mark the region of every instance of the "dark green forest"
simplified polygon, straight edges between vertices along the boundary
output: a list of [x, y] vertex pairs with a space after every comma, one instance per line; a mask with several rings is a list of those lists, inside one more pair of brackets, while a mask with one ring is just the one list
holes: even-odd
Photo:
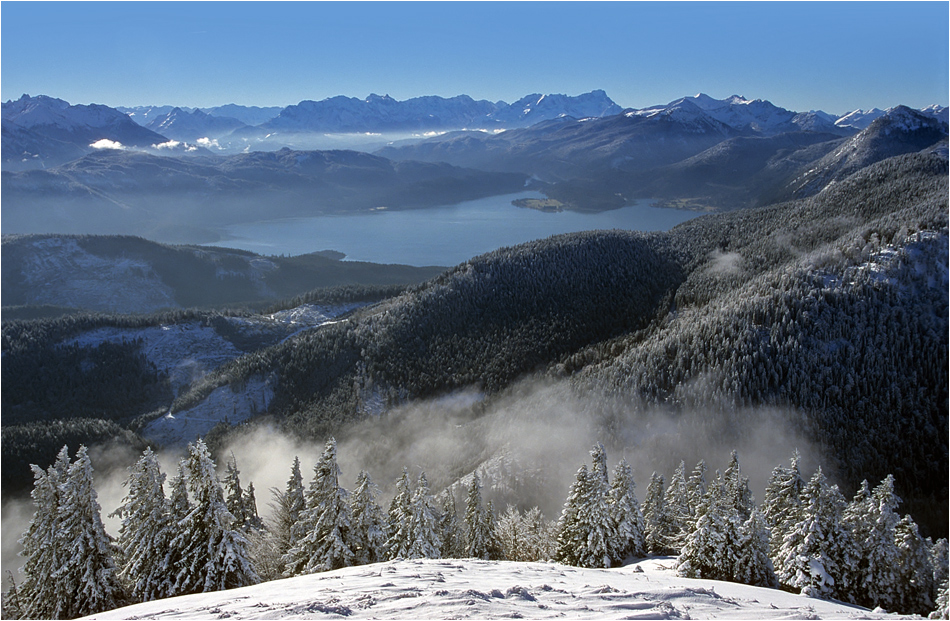
[[[354, 311], [341, 321], [253, 347], [173, 395], [137, 351], [134, 341], [102, 352], [55, 347], [66, 335], [81, 332], [77, 318], [3, 323], [4, 467], [11, 443], [25, 444], [38, 420], [82, 419], [133, 430], [136, 418], [158, 409], [188, 410], [221, 385], [239, 391], [251, 379], [272, 378], [273, 396], [264, 414], [240, 427], [215, 430], [219, 439], [267, 423], [305, 439], [321, 440], [370, 414], [369, 398], [392, 406], [472, 388], [483, 392], [488, 403], [526, 378], [566, 379], [576, 394], [587, 399], [592, 420], [617, 444], [639, 442], [635, 430], [617, 434], [617, 420], [634, 421], [659, 407], [673, 415], [681, 426], [703, 428], [707, 412], [737, 417], [728, 433], [743, 436], [742, 411], [760, 406], [777, 408], [831, 459], [844, 493], [852, 493], [862, 481], [895, 476], [903, 506], [930, 536], [946, 536], [948, 449], [947, 160], [930, 152], [892, 157], [866, 167], [808, 198], [697, 218], [664, 233], [604, 231], [562, 235], [482, 255], [376, 303]], [[67, 378], [45, 377], [40, 368], [59, 369], [74, 377], [92, 362], [102, 382], [112, 373], [95, 356], [114, 357], [124, 373], [102, 399], [91, 399]], [[23, 489], [28, 471], [4, 468], [4, 489]], [[17, 414], [19, 436], [8, 434], [8, 412]]]

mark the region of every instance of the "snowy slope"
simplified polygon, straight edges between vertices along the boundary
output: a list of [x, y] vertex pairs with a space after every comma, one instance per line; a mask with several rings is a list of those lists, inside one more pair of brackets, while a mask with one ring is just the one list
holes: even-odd
[[180, 597], [140, 604], [88, 617], [92, 619], [280, 619], [288, 617], [310, 619], [455, 619], [544, 618], [593, 619], [887, 619], [910, 618], [773, 590], [731, 583], [680, 578], [674, 573], [674, 558], [656, 558], [614, 569], [585, 569], [549, 563], [490, 562], [471, 560], [400, 560], [287, 579], [229, 591]]

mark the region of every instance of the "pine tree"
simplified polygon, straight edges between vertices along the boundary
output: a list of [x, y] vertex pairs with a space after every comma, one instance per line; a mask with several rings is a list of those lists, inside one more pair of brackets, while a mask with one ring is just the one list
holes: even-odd
[[441, 538], [440, 558], [465, 558], [465, 547], [464, 536], [459, 524], [454, 493], [450, 488], [441, 493], [441, 510], [438, 527]]
[[385, 550], [386, 540], [384, 516], [381, 508], [376, 500], [379, 494], [379, 490], [366, 471], [361, 471], [357, 477], [356, 488], [351, 497], [351, 509], [352, 521], [349, 535], [350, 545], [354, 555], [354, 563], [358, 565], [379, 562], [385, 558]]
[[688, 489], [685, 473], [685, 462], [681, 461], [672, 476], [664, 496], [664, 503], [669, 520], [669, 541], [670, 547], [677, 550], [682, 548], [686, 539], [695, 525], [695, 520], [690, 508]]
[[275, 553], [283, 557], [292, 546], [294, 539], [293, 529], [306, 505], [299, 458], [295, 456], [291, 473], [284, 491], [274, 488], [270, 489], [274, 500], [271, 504], [272, 510], [271, 526], [270, 530], [274, 543]]
[[691, 518], [690, 531], [694, 527], [696, 519], [705, 511], [705, 500], [707, 493], [707, 483], [706, 479], [707, 467], [704, 460], [700, 460], [695, 467], [687, 480], [687, 501]]
[[307, 505], [294, 528], [294, 533], [300, 533], [300, 538], [296, 540], [285, 556], [288, 575], [297, 575], [337, 569], [352, 565], [355, 557], [348, 543], [348, 534], [351, 524], [351, 519], [347, 492], [339, 484], [340, 471], [336, 459], [336, 441], [332, 437], [326, 442], [323, 453], [314, 468], [314, 478], [307, 492]]
[[646, 553], [646, 546], [644, 536], [644, 519], [635, 492], [635, 483], [630, 466], [625, 459], [621, 459], [615, 468], [608, 499], [610, 515], [616, 537], [611, 554], [614, 564], [620, 564], [629, 557], [643, 557]]
[[805, 485], [799, 469], [800, 455], [796, 449], [791, 458], [789, 467], [779, 466], [773, 469], [765, 491], [762, 509], [765, 520], [771, 532], [769, 549], [771, 559], [775, 560], [787, 534], [791, 527], [801, 519], [801, 495]]
[[60, 523], [61, 535], [59, 543], [62, 553], [60, 568], [50, 577], [60, 584], [59, 590], [69, 595], [62, 604], [63, 618], [75, 618], [113, 609], [127, 603], [113, 558], [119, 551], [102, 524], [97, 494], [93, 486], [93, 470], [85, 446], [80, 446], [62, 487], [60, 511]]
[[410, 544], [410, 521], [411, 517], [410, 508], [412, 494], [409, 480], [408, 469], [404, 468], [402, 475], [395, 485], [395, 494], [390, 504], [387, 521], [387, 531], [389, 535], [385, 546], [387, 556], [390, 560], [407, 557]]
[[836, 486], [828, 486], [820, 467], [806, 485], [802, 493], [802, 510], [800, 520], [792, 525], [778, 554], [776, 574], [782, 584], [795, 589], [800, 589], [803, 594], [825, 597], [847, 596], [845, 573], [851, 564], [849, 549], [851, 545], [849, 532], [840, 520], [844, 502]]
[[437, 517], [432, 506], [433, 501], [425, 474], [421, 472], [410, 501], [410, 520], [409, 525], [410, 541], [407, 558], [440, 558], [440, 548], [441, 540], [437, 527]]
[[742, 522], [748, 520], [755, 506], [754, 499], [748, 484], [748, 478], [742, 476], [738, 458], [737, 451], [733, 450], [731, 454], [731, 460], [723, 475], [726, 495]]
[[22, 569], [24, 577], [18, 592], [22, 605], [23, 617], [35, 619], [58, 619], [66, 617], [66, 604], [70, 596], [61, 589], [59, 582], [53, 578], [64, 562], [64, 554], [60, 542], [62, 530], [60, 524], [61, 487], [66, 479], [70, 464], [68, 449], [65, 445], [60, 451], [54, 463], [45, 471], [35, 465], [31, 466], [35, 481], [31, 495], [35, 510], [28, 529], [20, 540], [23, 549], [20, 554], [27, 559]]
[[900, 501], [894, 491], [894, 478], [889, 474], [882, 483], [872, 491], [870, 499], [870, 512], [866, 518], [870, 525], [865, 541], [856, 543], [866, 564], [862, 583], [859, 587], [873, 604], [889, 610], [896, 610], [899, 600], [898, 570], [899, 566], [898, 550], [895, 543], [897, 526], [900, 519], [896, 511]]
[[240, 472], [237, 467], [235, 458], [232, 452], [226, 466], [225, 475], [223, 481], [223, 486], [226, 493], [226, 506], [234, 518], [233, 528], [246, 534], [249, 527], [248, 523], [249, 517], [245, 509], [245, 495], [240, 482]]
[[932, 597], [935, 587], [933, 580], [934, 574], [928, 547], [926, 542], [919, 534], [918, 527], [910, 516], [904, 516], [895, 529], [895, 542], [897, 550], [897, 562], [898, 574], [896, 582], [896, 590], [897, 602], [894, 609], [902, 613], [926, 615], [934, 609], [936, 604]]
[[596, 445], [591, 452], [594, 465], [590, 472], [583, 465], [578, 472], [564, 507], [559, 525], [558, 546], [556, 556], [558, 561], [577, 566], [596, 568], [610, 567], [612, 563], [611, 553], [616, 550], [617, 541], [608, 504], [608, 482], [606, 474], [605, 456], [601, 445]]
[[172, 519], [163, 487], [165, 476], [161, 471], [157, 456], [148, 448], [134, 466], [130, 467], [130, 475], [127, 482], [128, 492], [123, 504], [112, 514], [121, 519], [118, 541], [119, 547], [124, 551], [120, 577], [130, 585], [129, 596], [136, 601], [150, 601], [171, 596], [173, 583], [169, 554], [169, 546], [174, 531]]
[[505, 558], [503, 549], [497, 535], [497, 531], [494, 506], [492, 501], [489, 500], [483, 513], [484, 524], [483, 529], [486, 534], [487, 546], [487, 560], [504, 560]]
[[246, 518], [246, 524], [249, 532], [260, 531], [264, 528], [263, 522], [258, 512], [257, 507], [256, 495], [253, 482], [249, 482], [248, 487], [245, 491], [243, 499], [243, 505]]
[[779, 585], [769, 553], [770, 533], [764, 517], [758, 509], [753, 509], [749, 518], [741, 526], [736, 547], [738, 557], [734, 575], [735, 581], [745, 584], [764, 587], [775, 588]]
[[481, 484], [477, 472], [474, 472], [467, 499], [465, 519], [466, 533], [466, 553], [468, 557], [489, 560], [491, 543], [489, 534], [486, 529], [485, 509], [482, 504], [481, 497]]
[[664, 480], [662, 476], [654, 472], [651, 477], [651, 482], [647, 489], [643, 507], [644, 529], [644, 539], [647, 553], [653, 555], [666, 555], [675, 553], [670, 544], [670, 520], [666, 511], [664, 495]]
[[708, 488], [705, 511], [697, 520], [695, 528], [687, 537], [677, 561], [678, 572], [684, 577], [734, 581], [739, 564], [739, 515], [735, 508], [729, 490], [721, 476]]
[[175, 594], [185, 594], [216, 591], [256, 584], [259, 579], [249, 559], [246, 537], [233, 528], [234, 518], [227, 509], [222, 488], [215, 472], [215, 466], [203, 441], [199, 439], [188, 447], [189, 455], [187, 462], [187, 482], [192, 504], [188, 513], [178, 524], [179, 531], [172, 541], [172, 546], [182, 551], [174, 588]]

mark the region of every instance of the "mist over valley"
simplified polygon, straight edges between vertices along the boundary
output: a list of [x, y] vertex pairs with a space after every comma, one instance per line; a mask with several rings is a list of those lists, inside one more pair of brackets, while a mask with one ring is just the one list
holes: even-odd
[[[780, 521], [772, 512], [778, 475], [802, 479], [794, 501], [804, 507], [808, 481], [857, 542], [871, 486], [901, 498], [887, 501], [891, 545], [899, 531], [926, 556], [929, 580], [916, 596], [884, 601], [819, 551], [809, 558], [824, 568], [798, 580], [763, 530], [769, 577], [758, 585], [909, 613], [937, 609], [948, 524], [948, 163], [946, 107], [876, 109], [839, 115], [786, 110], [766, 100], [698, 95], [643, 109], [623, 108], [599, 89], [579, 96], [531, 94], [512, 104], [459, 97], [336, 97], [282, 107], [85, 106], [41, 95], [3, 103], [2, 376], [3, 570], [20, 567], [18, 539], [33, 518], [30, 490], [68, 460], [86, 445], [107, 532], [117, 536], [123, 521], [112, 514], [131, 490], [128, 468], [153, 452], [170, 488], [180, 457], [187, 457], [191, 475], [235, 461], [245, 486], [253, 481], [261, 524], [244, 530], [258, 581], [288, 577], [276, 548], [283, 496], [296, 454], [306, 479], [331, 471], [351, 503], [367, 473], [378, 487], [381, 507], [399, 504], [402, 472], [434, 522], [479, 490], [493, 518], [522, 526], [535, 510], [539, 560], [584, 564], [565, 552], [571, 503], [592, 472], [616, 482], [626, 463], [648, 528], [657, 528], [656, 482], [673, 499], [683, 470], [703, 462], [705, 500], [691, 499], [674, 527], [612, 563], [665, 555], [689, 578], [714, 579], [692, 556], [698, 529], [729, 503], [710, 490], [747, 490], [725, 522], [745, 528], [761, 510], [770, 532], [791, 532], [807, 512]], [[511, 545], [486, 557], [515, 560]]]

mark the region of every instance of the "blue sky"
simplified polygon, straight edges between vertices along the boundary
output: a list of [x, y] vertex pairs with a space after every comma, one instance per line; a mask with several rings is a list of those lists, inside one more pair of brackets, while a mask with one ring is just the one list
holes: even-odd
[[623, 107], [643, 107], [702, 92], [721, 99], [733, 94], [766, 99], [792, 110], [820, 109], [839, 114], [858, 108], [948, 104], [948, 26], [950, 2], [698, 2], [473, 2], [376, 3], [364, 2], [169, 2], [4, 2], [0, 3], [0, 88], [4, 102], [25, 93], [50, 95], [75, 103], [122, 105], [170, 104], [202, 107], [231, 103], [280, 106], [338, 95], [362, 97], [374, 92], [402, 99], [428, 94], [511, 101], [533, 92], [577, 94], [600, 88]]

